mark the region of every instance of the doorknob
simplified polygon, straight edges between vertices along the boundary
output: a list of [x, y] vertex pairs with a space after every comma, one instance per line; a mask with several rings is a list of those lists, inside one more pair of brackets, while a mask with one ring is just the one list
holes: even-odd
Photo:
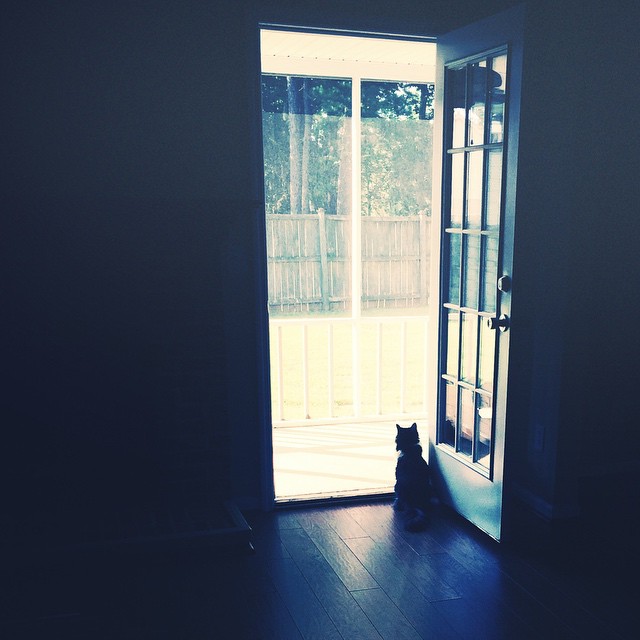
[[503, 314], [498, 318], [492, 317], [487, 319], [487, 327], [492, 330], [498, 329], [502, 332], [506, 332], [509, 327], [510, 321], [508, 315]]

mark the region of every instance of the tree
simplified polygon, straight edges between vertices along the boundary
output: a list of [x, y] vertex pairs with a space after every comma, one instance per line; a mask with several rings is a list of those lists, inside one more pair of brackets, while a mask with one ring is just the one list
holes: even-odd
[[[322, 78], [264, 75], [262, 81], [266, 208], [268, 213], [312, 213], [321, 207], [328, 213], [346, 213], [350, 210], [351, 192], [351, 81]], [[364, 215], [413, 215], [421, 211], [429, 212], [431, 161], [431, 121], [433, 117], [433, 85], [367, 81], [362, 83], [362, 186]]]

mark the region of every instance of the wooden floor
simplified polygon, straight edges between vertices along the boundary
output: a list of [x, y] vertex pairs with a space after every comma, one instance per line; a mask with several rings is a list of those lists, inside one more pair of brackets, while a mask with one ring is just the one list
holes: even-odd
[[0, 637], [10, 639], [204, 639], [219, 640], [370, 639], [467, 639], [547, 640], [636, 638], [640, 623], [637, 573], [623, 578], [617, 546], [585, 537], [556, 545], [535, 545], [523, 548], [499, 545], [442, 506], [434, 514], [428, 530], [419, 534], [406, 533], [388, 501], [245, 513], [253, 529], [254, 554], [245, 549], [204, 549], [144, 556], [94, 557], [18, 569], [3, 575], [7, 594], [1, 601]]

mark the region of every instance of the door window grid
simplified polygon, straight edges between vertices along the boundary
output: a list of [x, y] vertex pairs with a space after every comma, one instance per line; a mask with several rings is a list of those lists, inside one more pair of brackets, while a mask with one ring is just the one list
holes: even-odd
[[495, 332], [486, 328], [486, 319], [496, 315], [502, 158], [504, 122], [504, 93], [506, 86], [506, 54], [502, 52], [446, 69], [448, 85], [445, 128], [450, 143], [445, 164], [450, 176], [445, 201], [448, 206], [444, 235], [445, 248], [443, 255], [449, 262], [444, 268], [443, 290], [446, 294], [442, 310], [443, 326], [442, 340], [441, 407], [437, 443], [447, 445], [464, 461], [484, 475], [490, 476], [492, 467], [494, 366], [495, 360]]

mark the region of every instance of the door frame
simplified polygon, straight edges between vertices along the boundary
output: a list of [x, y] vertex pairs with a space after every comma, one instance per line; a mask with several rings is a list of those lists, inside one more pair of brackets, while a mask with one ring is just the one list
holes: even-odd
[[[400, 19], [379, 29], [362, 29], [320, 25], [310, 16], [265, 15], [261, 9], [247, 10], [245, 17], [247, 32], [247, 58], [253, 80], [251, 107], [253, 116], [250, 121], [252, 147], [250, 151], [252, 160], [250, 192], [253, 209], [252, 233], [254, 240], [255, 271], [257, 296], [256, 305], [259, 395], [257, 399], [260, 418], [260, 484], [259, 507], [266, 511], [276, 507], [273, 471], [273, 448], [272, 433], [269, 329], [266, 236], [266, 228], [264, 212], [264, 194], [262, 143], [262, 130], [260, 114], [261, 90], [260, 30], [268, 25], [277, 25], [294, 30], [302, 28], [294, 25], [305, 24], [304, 29], [341, 33], [345, 35], [373, 35], [383, 37], [401, 34], [408, 37], [435, 38], [437, 43], [439, 37], [416, 31], [416, 24]], [[432, 216], [432, 264], [440, 265], [441, 251], [441, 216]], [[439, 364], [431, 369], [426, 398], [433, 408], [431, 420], [434, 425], [437, 417], [436, 395], [439, 370]], [[432, 303], [437, 310], [440, 304], [440, 270], [432, 268], [430, 276], [430, 290], [434, 298]], [[439, 312], [428, 335], [427, 349], [435, 349], [438, 354]], [[434, 186], [442, 183], [442, 158], [434, 164]], [[433, 190], [432, 203], [433, 211], [441, 209], [441, 187]], [[442, 147], [442, 127], [435, 126], [433, 148]], [[518, 130], [513, 131], [510, 126], [508, 133], [510, 147], [518, 149]], [[507, 156], [508, 170], [515, 171], [517, 166], [517, 154], [510, 152]], [[499, 15], [517, 12], [524, 19], [524, 7], [520, 5]], [[509, 54], [522, 57], [522, 41]], [[509, 205], [515, 207], [515, 193], [508, 195]], [[443, 80], [436, 77], [436, 87]], [[438, 118], [438, 107], [436, 94], [436, 118]], [[509, 236], [513, 243], [513, 228]], [[481, 20], [474, 25], [482, 24], [486, 20]], [[430, 438], [432, 429], [430, 424], [429, 432]]]

